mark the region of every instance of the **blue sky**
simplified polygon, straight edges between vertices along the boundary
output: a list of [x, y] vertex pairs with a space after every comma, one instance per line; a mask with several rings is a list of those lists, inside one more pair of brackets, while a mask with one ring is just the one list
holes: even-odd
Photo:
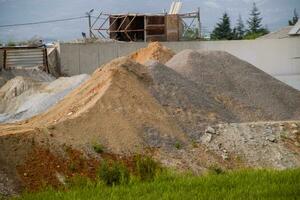
[[[95, 9], [95, 14], [101, 11], [108, 13], [125, 13], [129, 12], [150, 13], [162, 12], [165, 9], [169, 9], [172, 0], [0, 0], [0, 25], [31, 22], [72, 17], [83, 16], [85, 12], [93, 8]], [[81, 37], [81, 32], [87, 32], [87, 19], [81, 19], [76, 21], [60, 22], [56, 23], [4, 28], [0, 28], [0, 41], [17, 40], [26, 40], [36, 35], [48, 39], [69, 40]], [[243, 16], [244, 23], [247, 19], [254, 0], [183, 0], [183, 5], [182, 12], [186, 12], [196, 10], [199, 6], [201, 9], [201, 17], [202, 23], [206, 31], [211, 31], [218, 20], [225, 11], [229, 13], [233, 26], [239, 14]], [[272, 31], [287, 25], [287, 21], [292, 17], [293, 9], [296, 8], [300, 14], [300, 0], [255, 0], [262, 14], [264, 24]]]

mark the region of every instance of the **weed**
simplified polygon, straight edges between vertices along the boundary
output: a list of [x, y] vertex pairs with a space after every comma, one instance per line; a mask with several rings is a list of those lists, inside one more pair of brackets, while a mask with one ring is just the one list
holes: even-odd
[[104, 162], [100, 165], [99, 171], [98, 169], [98, 176], [105, 184], [110, 186], [115, 185], [124, 184], [128, 183], [130, 175], [128, 169], [121, 163], [115, 161], [109, 165], [106, 161], [102, 161]]
[[104, 152], [104, 149], [102, 145], [100, 144], [96, 144], [98, 143], [94, 144], [93, 143], [93, 148], [95, 152], [100, 154]]
[[209, 169], [209, 173], [212, 174], [218, 174], [216, 175], [221, 174], [225, 173], [222, 168], [216, 165], [213, 165], [208, 168]]
[[92, 183], [92, 182], [89, 178], [82, 176], [77, 175], [73, 177], [68, 179], [66, 182], [66, 186], [69, 188], [75, 188], [73, 187], [82, 188], [87, 186], [87, 185]]
[[180, 142], [177, 141], [175, 144], [175, 148], [177, 149], [181, 149], [182, 146]]
[[160, 164], [155, 161], [151, 158], [147, 156], [145, 157], [140, 156], [136, 156], [135, 159], [136, 170], [136, 174], [140, 180], [146, 181], [151, 180], [153, 180], [159, 171], [161, 171], [161, 167]]
[[192, 140], [192, 144], [193, 148], [197, 148], [198, 146], [198, 144], [196, 140]]
[[77, 169], [76, 164], [74, 163], [70, 163], [68, 166], [68, 167], [71, 172], [75, 172]]

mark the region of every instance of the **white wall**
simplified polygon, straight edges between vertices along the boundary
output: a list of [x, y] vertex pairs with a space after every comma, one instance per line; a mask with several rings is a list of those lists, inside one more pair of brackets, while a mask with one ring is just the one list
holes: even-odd
[[[248, 40], [238, 41], [225, 41], [175, 42], [165, 42], [164, 45], [172, 49], [176, 52], [186, 49], [205, 50], [221, 50], [226, 51], [252, 64], [282, 81], [300, 90], [300, 38], [287, 38], [285, 39]], [[61, 71], [69, 75], [74, 75], [82, 73], [91, 73], [98, 67], [117, 57], [127, 55], [134, 51], [147, 45], [146, 43], [123, 43], [116, 42], [112, 43], [84, 44], [72, 44], [64, 43], [60, 44], [60, 55]]]

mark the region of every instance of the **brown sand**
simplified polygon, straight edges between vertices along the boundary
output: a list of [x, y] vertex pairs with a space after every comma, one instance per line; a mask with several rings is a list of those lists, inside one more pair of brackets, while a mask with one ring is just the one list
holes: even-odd
[[97, 142], [101, 143], [114, 153], [125, 153], [136, 152], [145, 148], [169, 144], [185, 140], [183, 134], [167, 113], [151, 95], [148, 91], [147, 85], [151, 83], [151, 79], [145, 66], [140, 65], [127, 58], [121, 58], [113, 61], [102, 68], [95, 71], [90, 80], [85, 83], [71, 93], [47, 112], [31, 119], [18, 125], [4, 125], [0, 126], [0, 136], [15, 133], [26, 131], [39, 132], [44, 132], [43, 126], [47, 129], [47, 133], [53, 135], [59, 142], [76, 146], [80, 146]]
[[172, 58], [175, 54], [172, 50], [164, 46], [163, 46], [158, 42], [153, 42], [149, 44], [148, 47], [144, 48], [141, 49], [136, 52], [132, 53], [129, 57], [139, 63], [144, 64], [148, 61], [153, 60], [155, 60], [163, 64], [165, 63]]

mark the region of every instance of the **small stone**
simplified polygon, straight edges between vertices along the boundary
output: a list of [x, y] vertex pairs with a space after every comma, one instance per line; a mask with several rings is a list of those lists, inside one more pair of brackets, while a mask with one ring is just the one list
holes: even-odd
[[210, 143], [212, 139], [212, 135], [210, 133], [206, 133], [201, 137], [201, 141], [204, 143]]
[[296, 145], [294, 146], [300, 147], [300, 143], [296, 141], [294, 144]]
[[271, 136], [266, 137], [266, 140], [271, 142], [276, 143], [277, 141], [275, 137], [276, 136], [271, 135]]
[[223, 159], [224, 160], [228, 160], [228, 158], [229, 158], [227, 154], [223, 154], [221, 155]]
[[297, 130], [293, 130], [292, 133], [294, 134], [298, 134], [300, 132]]
[[26, 173], [22, 174], [25, 176], [23, 177], [27, 177], [28, 174]]
[[255, 125], [253, 124], [250, 125], [251, 128], [255, 128]]
[[69, 112], [67, 115], [69, 116], [73, 114], [73, 112]]
[[206, 128], [205, 133], [209, 133], [214, 134], [216, 133], [216, 130], [213, 128], [209, 126], [208, 128], [207, 126], [207, 130]]
[[293, 128], [298, 128], [298, 125], [296, 123], [292, 123], [291, 126]]

